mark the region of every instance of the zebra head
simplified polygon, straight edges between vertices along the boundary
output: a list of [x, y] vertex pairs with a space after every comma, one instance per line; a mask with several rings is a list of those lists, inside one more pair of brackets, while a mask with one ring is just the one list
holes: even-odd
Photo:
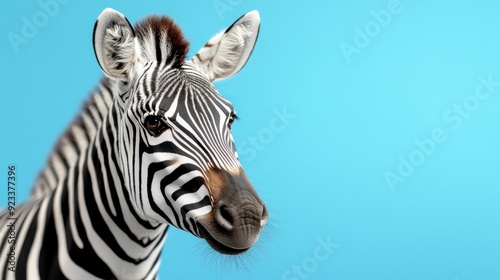
[[247, 250], [257, 241], [261, 228], [266, 224], [268, 217], [266, 207], [255, 191], [240, 164], [231, 133], [231, 126], [236, 117], [235, 111], [231, 103], [220, 95], [212, 84], [215, 81], [233, 76], [244, 66], [252, 51], [258, 35], [260, 20], [258, 12], [254, 11], [243, 16], [226, 30], [213, 37], [191, 60], [185, 60], [188, 46], [180, 30], [169, 17], [150, 16], [132, 27], [127, 19], [120, 13], [108, 8], [99, 16], [94, 29], [94, 50], [99, 64], [108, 77], [116, 83], [116, 103], [121, 115], [117, 122], [118, 138], [117, 148], [124, 184], [129, 194], [132, 206], [141, 218], [153, 224], [163, 223], [173, 225], [205, 239], [212, 248], [224, 254], [238, 254]]

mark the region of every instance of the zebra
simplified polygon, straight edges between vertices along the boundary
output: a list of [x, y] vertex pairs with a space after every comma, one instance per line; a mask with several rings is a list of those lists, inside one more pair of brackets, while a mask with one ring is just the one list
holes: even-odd
[[[0, 279], [155, 279], [158, 275], [161, 251], [170, 225], [204, 239], [210, 247], [222, 254], [235, 255], [243, 253], [255, 244], [269, 217], [266, 207], [251, 184], [239, 161], [230, 127], [238, 117], [231, 103], [219, 94], [212, 82], [233, 76], [245, 65], [254, 48], [260, 28], [260, 16], [256, 10], [239, 17], [230, 27], [214, 36], [190, 59], [186, 59], [189, 45], [178, 26], [167, 16], [149, 16], [132, 26], [125, 16], [108, 7], [98, 16], [93, 33], [93, 43], [96, 59], [105, 75], [84, 106], [82, 111], [58, 140], [45, 168], [40, 172], [28, 201], [16, 209], [15, 244], [0, 243]], [[1, 226], [0, 239], [7, 240], [9, 227]], [[10, 217], [6, 211], [0, 215], [0, 224], [6, 225]]]

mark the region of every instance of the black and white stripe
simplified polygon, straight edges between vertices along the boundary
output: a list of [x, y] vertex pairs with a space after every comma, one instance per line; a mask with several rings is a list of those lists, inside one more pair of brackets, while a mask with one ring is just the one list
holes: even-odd
[[[240, 57], [234, 66], [220, 56], [237, 56], [221, 46], [227, 43], [222, 35], [217, 35], [191, 60], [185, 61], [187, 44], [176, 25], [167, 17], [150, 17], [138, 24], [133, 29], [122, 14], [107, 8], [99, 17], [94, 30], [94, 46], [99, 64], [107, 75], [92, 95], [83, 110], [59, 141], [35, 184], [30, 200], [17, 209], [15, 254], [16, 262], [15, 273], [8, 270], [7, 254], [12, 248], [5, 242], [0, 243], [0, 279], [155, 279], [159, 266], [161, 252], [169, 224], [201, 237], [198, 218], [212, 214], [218, 196], [209, 174], [213, 169], [236, 174], [242, 173], [229, 127], [236, 116], [232, 105], [217, 92], [211, 83], [218, 78], [225, 78], [235, 73], [244, 65], [255, 43], [256, 33], [249, 37], [251, 27], [258, 26], [258, 13], [250, 13], [238, 21], [245, 31], [239, 45], [230, 49], [241, 48], [246, 57]], [[0, 235], [3, 241], [7, 237], [8, 227], [1, 227]], [[0, 217], [0, 224], [7, 224], [8, 213], [3, 212]], [[219, 76], [223, 68], [231, 68], [227, 76]], [[215, 58], [219, 59], [225, 65], [218, 65]], [[219, 50], [209, 47], [219, 44]], [[252, 43], [245, 48], [245, 41]]]

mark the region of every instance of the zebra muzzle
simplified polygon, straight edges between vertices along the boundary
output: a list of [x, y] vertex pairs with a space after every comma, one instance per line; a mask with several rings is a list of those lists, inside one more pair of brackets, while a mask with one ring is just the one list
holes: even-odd
[[243, 170], [235, 174], [231, 172], [219, 170], [213, 170], [209, 172], [209, 188], [214, 199], [212, 211], [196, 219], [200, 234], [212, 248], [221, 253], [234, 255], [242, 253], [248, 250], [258, 239], [261, 230], [268, 221], [268, 213], [266, 207], [253, 188]]

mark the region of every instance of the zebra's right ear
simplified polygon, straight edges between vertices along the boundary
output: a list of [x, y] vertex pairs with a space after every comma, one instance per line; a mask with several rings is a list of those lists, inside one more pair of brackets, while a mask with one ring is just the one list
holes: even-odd
[[134, 31], [131, 25], [124, 15], [110, 8], [106, 8], [99, 16], [94, 26], [93, 41], [94, 51], [98, 62], [103, 71], [109, 76], [126, 83], [131, 76], [136, 56], [135, 51], [135, 38]]

